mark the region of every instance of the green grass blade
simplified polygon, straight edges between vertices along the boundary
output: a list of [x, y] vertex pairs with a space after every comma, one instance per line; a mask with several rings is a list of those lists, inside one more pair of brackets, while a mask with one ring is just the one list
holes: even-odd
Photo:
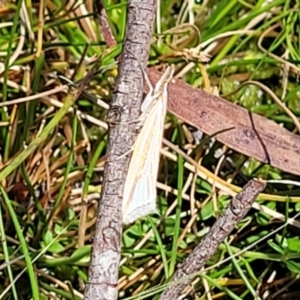
[[4, 200], [6, 206], [9, 212], [16, 231], [16, 233], [20, 242], [20, 245], [23, 253], [25, 257], [25, 260], [28, 271], [28, 275], [29, 275], [32, 294], [32, 298], [35, 300], [39, 300], [39, 288], [36, 276], [34, 272], [33, 265], [30, 255], [30, 251], [29, 250], [24, 236], [17, 217], [9, 199], [5, 191], [2, 186], [0, 186], [0, 190]]
[[[1, 240], [4, 258], [5, 259], [5, 263], [7, 263], [7, 270], [10, 282], [13, 283], [13, 281], [14, 281], [13, 277], [13, 273], [10, 263], [9, 265], [10, 259], [9, 252], [7, 244], [5, 230], [3, 221], [2, 206], [1, 204], [0, 207], [0, 230]], [[12, 289], [14, 299], [17, 300], [18, 298], [18, 297], [15, 284], [12, 284]]]
[[30, 143], [27, 148], [22, 151], [16, 158], [14, 158], [10, 164], [0, 172], [0, 182], [4, 179], [16, 169], [28, 156], [32, 154], [35, 149], [46, 139], [54, 128], [54, 127], [58, 125], [59, 122], [67, 112], [69, 108], [73, 105], [75, 96], [70, 93], [67, 96], [64, 104], [55, 115], [43, 130], [41, 134]]

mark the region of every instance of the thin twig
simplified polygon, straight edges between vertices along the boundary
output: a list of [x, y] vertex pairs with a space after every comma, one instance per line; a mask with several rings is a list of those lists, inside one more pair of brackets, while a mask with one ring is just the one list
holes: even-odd
[[[201, 243], [197, 245], [191, 254], [187, 258], [183, 264], [179, 266], [168, 288], [163, 293], [160, 299], [161, 300], [177, 299], [184, 288], [191, 282], [191, 278], [187, 276], [201, 270], [201, 269], [217, 249], [221, 242], [227, 237], [237, 224], [246, 214], [252, 205], [259, 193], [265, 188], [266, 184], [265, 182], [257, 180], [250, 180], [243, 189], [237, 196], [233, 198], [230, 204], [226, 209], [221, 217], [215, 222], [210, 231], [202, 241]], [[183, 276], [185, 279], [180, 280]]]
[[108, 47], [112, 47], [112, 46], [116, 45], [116, 41], [112, 33], [109, 23], [106, 11], [103, 5], [103, 0], [99, 1], [94, 1], [95, 7], [98, 13], [97, 14], [98, 20], [102, 29], [102, 33], [105, 41]]

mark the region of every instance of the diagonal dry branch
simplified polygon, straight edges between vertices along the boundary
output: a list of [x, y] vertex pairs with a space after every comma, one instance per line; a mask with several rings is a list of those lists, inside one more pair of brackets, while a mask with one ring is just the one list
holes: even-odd
[[234, 197], [220, 218], [215, 222], [210, 231], [202, 241], [198, 244], [190, 255], [186, 259], [183, 264], [179, 265], [177, 270], [168, 287], [161, 296], [160, 300], [170, 300], [177, 299], [186, 285], [190, 283], [192, 279], [189, 275], [193, 274], [199, 271], [210, 258], [217, 249], [221, 242], [228, 236], [235, 226], [246, 214], [252, 206], [253, 203], [256, 199], [259, 193], [263, 191], [266, 185], [265, 182], [258, 180], [251, 180], [244, 186], [243, 190]]
[[[300, 137], [266, 118], [253, 113], [220, 97], [215, 96], [202, 90], [194, 88], [179, 79], [169, 84], [169, 89], [168, 110], [179, 118], [209, 135], [213, 134], [224, 129], [234, 127], [234, 129], [217, 135], [216, 139], [231, 148], [247, 156], [251, 157], [292, 174], [300, 175]], [[152, 84], [157, 82], [162, 74], [152, 68], [147, 71]]]
[[[119, 67], [119, 73], [113, 95], [111, 106], [108, 113], [109, 131], [109, 135], [107, 153], [107, 161], [105, 167], [102, 193], [100, 199], [99, 212], [96, 223], [96, 228], [89, 271], [89, 278], [86, 286], [85, 295], [85, 299], [117, 299], [118, 293], [117, 289], [119, 266], [121, 251], [122, 223], [122, 203], [124, 184], [129, 162], [129, 155], [123, 155], [129, 152], [133, 144], [136, 133], [136, 126], [135, 122], [129, 122], [138, 118], [140, 111], [140, 106], [143, 94], [144, 78], [139, 64], [145, 69], [148, 59], [155, 9], [156, 1], [152, 0], [130, 0], [127, 5], [127, 22], [124, 46]], [[139, 58], [139, 62], [135, 58]]]

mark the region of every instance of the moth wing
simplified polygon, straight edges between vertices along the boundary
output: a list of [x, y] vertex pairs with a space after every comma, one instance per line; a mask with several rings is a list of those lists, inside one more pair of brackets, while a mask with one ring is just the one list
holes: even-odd
[[134, 146], [133, 154], [131, 160], [128, 172], [128, 182], [126, 178], [124, 191], [123, 206], [123, 223], [127, 224], [156, 211], [156, 184], [159, 165], [160, 151], [162, 141], [164, 121], [167, 109], [167, 95], [163, 94], [152, 106]]

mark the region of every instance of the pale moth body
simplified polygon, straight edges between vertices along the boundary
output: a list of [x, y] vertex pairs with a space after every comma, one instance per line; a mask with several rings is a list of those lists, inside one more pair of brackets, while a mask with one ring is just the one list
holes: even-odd
[[155, 86], [154, 90], [150, 90], [143, 102], [141, 106], [141, 117], [143, 124], [133, 147], [132, 155], [125, 183], [124, 189], [122, 209], [123, 219], [123, 224], [128, 224], [149, 214], [156, 212], [156, 198], [157, 194], [156, 185], [160, 155], [160, 150], [162, 142], [164, 123], [167, 111], [167, 88], [168, 84], [172, 78], [174, 71], [174, 67], [168, 67], [165, 72]]

